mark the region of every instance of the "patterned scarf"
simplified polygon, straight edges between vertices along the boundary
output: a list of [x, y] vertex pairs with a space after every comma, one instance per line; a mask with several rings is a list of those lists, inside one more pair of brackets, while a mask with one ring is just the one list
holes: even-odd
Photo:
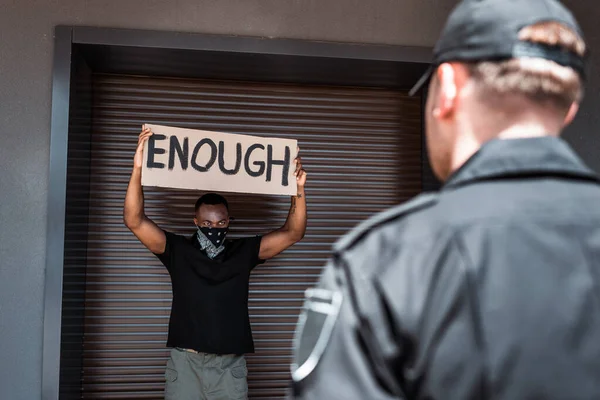
[[206, 252], [207, 256], [212, 259], [213, 259], [220, 253], [225, 250], [225, 241], [217, 248], [206, 236], [198, 227], [197, 232], [197, 238], [201, 249]]

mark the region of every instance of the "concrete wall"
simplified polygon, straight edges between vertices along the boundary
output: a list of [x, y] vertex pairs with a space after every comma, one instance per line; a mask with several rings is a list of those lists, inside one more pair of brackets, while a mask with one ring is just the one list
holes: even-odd
[[[433, 46], [444, 20], [456, 0], [172, 0], [168, 1], [150, 0], [1, 0], [0, 6], [0, 138], [0, 328], [0, 400], [31, 400], [40, 398], [41, 382], [42, 327], [48, 179], [51, 82], [53, 47], [53, 28], [58, 24], [179, 31], [364, 43]], [[597, 77], [600, 70], [597, 62], [591, 79], [592, 89], [580, 117], [567, 137], [595, 169], [600, 170], [600, 161], [594, 157], [600, 145], [593, 135], [599, 121], [595, 111], [600, 105], [600, 83]], [[600, 28], [594, 0], [569, 0], [570, 4], [581, 18], [593, 48], [600, 48]]]

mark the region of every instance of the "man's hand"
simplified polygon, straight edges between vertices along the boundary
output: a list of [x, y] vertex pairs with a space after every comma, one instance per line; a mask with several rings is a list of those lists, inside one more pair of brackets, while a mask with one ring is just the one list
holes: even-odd
[[294, 174], [296, 177], [297, 184], [298, 188], [298, 192], [301, 193], [304, 189], [305, 184], [307, 175], [305, 170], [303, 169], [302, 164], [301, 157], [297, 157], [295, 160], [296, 165], [296, 169]]
[[144, 146], [147, 141], [153, 133], [150, 129], [144, 125], [144, 126], [138, 138], [138, 143], [134, 158], [134, 168], [142, 168], [143, 164], [143, 156]]

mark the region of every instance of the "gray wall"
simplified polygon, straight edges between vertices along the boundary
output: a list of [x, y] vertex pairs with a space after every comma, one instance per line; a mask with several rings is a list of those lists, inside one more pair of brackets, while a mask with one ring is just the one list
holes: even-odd
[[587, 86], [586, 97], [579, 114], [573, 124], [569, 127], [564, 136], [587, 163], [592, 168], [600, 173], [600, 141], [598, 135], [600, 131], [600, 14], [600, 5], [597, 0], [564, 0], [564, 2], [575, 14], [583, 28], [591, 53], [591, 64]]
[[[41, 380], [42, 327], [48, 179], [51, 82], [53, 47], [53, 29], [57, 24], [164, 30], [350, 42], [432, 46], [451, 7], [456, 0], [169, 0], [101, 0], [91, 1], [69, 0], [0, 0], [0, 138], [0, 319], [0, 400], [31, 400], [40, 398]], [[600, 67], [596, 64], [591, 80], [592, 88], [582, 113], [567, 137], [594, 168], [600, 171], [600, 161], [594, 157], [600, 145], [593, 135], [598, 125], [598, 116], [593, 112], [600, 106], [599, 79]], [[593, 48], [600, 48], [600, 28], [594, 0], [569, 0], [581, 18]]]

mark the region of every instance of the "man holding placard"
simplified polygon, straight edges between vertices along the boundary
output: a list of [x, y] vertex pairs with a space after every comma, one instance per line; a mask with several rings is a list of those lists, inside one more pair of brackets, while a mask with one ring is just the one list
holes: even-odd
[[[199, 136], [189, 130], [176, 131], [167, 127], [145, 126], [139, 137], [132, 173], [126, 195], [124, 210], [124, 223], [144, 245], [157, 256], [170, 272], [173, 290], [173, 298], [167, 346], [172, 348], [166, 371], [165, 398], [181, 400], [194, 399], [247, 399], [247, 371], [244, 354], [254, 352], [254, 347], [247, 306], [250, 273], [255, 266], [277, 255], [303, 238], [307, 221], [304, 188], [306, 177], [300, 158], [290, 159], [289, 143], [278, 145], [245, 142], [258, 139], [238, 138], [233, 148], [239, 154], [233, 157], [234, 167], [224, 168], [229, 158], [223, 155], [226, 150], [226, 139], [219, 141], [219, 133], [203, 132], [206, 136], [186, 151], [186, 147]], [[145, 215], [142, 182], [142, 174], [152, 175], [151, 167], [166, 171], [174, 171], [176, 163], [181, 167], [180, 173], [186, 173], [191, 154], [195, 166], [193, 173], [209, 173], [209, 163], [229, 172], [241, 169], [241, 157], [245, 159], [246, 169], [255, 172], [256, 179], [260, 179], [259, 170], [269, 168], [269, 163], [279, 166], [283, 172], [277, 187], [264, 187], [263, 193], [283, 194], [291, 189], [286, 187], [288, 169], [296, 182], [290, 210], [285, 224], [279, 229], [265, 235], [233, 240], [226, 239], [230, 221], [228, 203], [222, 196], [212, 193], [200, 197], [196, 203], [194, 221], [198, 232], [189, 238], [164, 231]], [[256, 154], [248, 154], [263, 147], [267, 158], [261, 162]], [[178, 146], [166, 147], [160, 152], [159, 136], [166, 144], [177, 142]], [[179, 158], [177, 162], [169, 162], [173, 157], [167, 149], [176, 151]], [[228, 191], [251, 192], [245, 185], [241, 190], [231, 186]], [[214, 154], [202, 157], [203, 146]], [[172, 187], [183, 187], [183, 180], [179, 179]], [[222, 183], [224, 179], [215, 179], [214, 186]], [[165, 156], [166, 163], [160, 163], [160, 156]], [[278, 148], [282, 149], [280, 157], [276, 160]], [[264, 186], [274, 180], [265, 178]], [[154, 181], [157, 187], [161, 178]]]

